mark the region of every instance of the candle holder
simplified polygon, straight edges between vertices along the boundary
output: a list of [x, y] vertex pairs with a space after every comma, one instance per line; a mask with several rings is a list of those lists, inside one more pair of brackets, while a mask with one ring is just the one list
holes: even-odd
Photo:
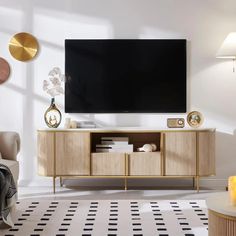
[[229, 190], [230, 203], [232, 206], [236, 206], [236, 176], [230, 176], [228, 180], [228, 192]]

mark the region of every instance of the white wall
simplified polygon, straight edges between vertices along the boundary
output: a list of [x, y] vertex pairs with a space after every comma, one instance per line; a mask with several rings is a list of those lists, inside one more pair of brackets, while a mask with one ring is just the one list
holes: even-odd
[[[49, 0], [0, 0], [0, 56], [6, 58], [11, 66], [11, 76], [9, 81], [0, 87], [0, 130], [13, 130], [20, 133], [22, 140], [22, 149], [19, 158], [21, 170], [20, 178], [22, 184], [44, 183], [45, 178], [38, 178], [36, 172], [36, 130], [40, 127], [45, 127], [43, 116], [45, 109], [49, 106], [50, 99], [42, 90], [42, 81], [47, 78], [48, 73], [55, 65], [64, 70], [64, 38], [186, 38], [188, 42], [188, 110], [199, 110], [205, 115], [205, 126], [217, 128], [216, 148], [217, 170], [217, 176], [202, 182], [205, 186], [225, 185], [228, 176], [236, 173], [235, 155], [236, 157], [236, 138], [235, 134], [236, 120], [236, 73], [232, 73], [232, 61], [215, 59], [215, 55], [222, 42], [228, 33], [236, 30], [236, 2], [232, 0], [136, 0], [67, 0], [63, 1]], [[104, 115], [73, 115], [72, 117], [78, 119], [87, 119], [91, 118], [101, 125], [106, 126], [165, 126], [168, 114], [108, 114]], [[8, 43], [12, 35], [22, 31], [29, 32], [36, 36], [40, 44], [40, 52], [37, 58], [31, 62], [25, 63], [14, 60], [8, 52]], [[56, 100], [63, 110], [63, 96]], [[174, 114], [170, 116], [187, 117], [183, 114]]]

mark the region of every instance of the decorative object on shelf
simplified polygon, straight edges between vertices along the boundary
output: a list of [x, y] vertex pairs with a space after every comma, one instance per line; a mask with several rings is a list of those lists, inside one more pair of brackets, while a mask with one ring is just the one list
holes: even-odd
[[230, 176], [228, 180], [228, 188], [230, 200], [230, 204], [234, 206], [236, 206], [236, 176]]
[[62, 116], [60, 110], [56, 107], [55, 102], [55, 98], [52, 98], [51, 100], [51, 104], [49, 108], [46, 111], [44, 115], [44, 118], [46, 123], [49, 128], [56, 128], [60, 125]]
[[201, 126], [203, 122], [204, 118], [203, 120], [203, 116], [200, 112], [196, 111], [194, 111], [190, 112], [187, 116], [187, 121], [189, 125], [193, 128], [197, 128]]
[[71, 118], [65, 118], [65, 122], [64, 127], [65, 129], [69, 129], [70, 128]]
[[133, 152], [133, 144], [129, 144], [129, 137], [121, 136], [117, 137], [113, 137], [105, 136], [103, 137], [101, 137], [101, 143], [97, 144], [96, 145], [96, 152], [103, 153], [111, 152], [124, 153], [129, 153]]
[[151, 143], [152, 149], [152, 151], [156, 151], [157, 149], [157, 145], [153, 143]]
[[185, 124], [184, 118], [168, 118], [167, 121], [167, 127], [170, 128], [182, 128], [186, 125]]
[[77, 121], [73, 120], [70, 122], [70, 128], [75, 129], [77, 128]]
[[62, 86], [62, 84], [65, 80], [65, 76], [61, 73], [61, 71], [58, 67], [54, 67], [49, 73], [49, 79], [43, 81], [43, 90], [52, 97], [51, 104], [49, 108], [46, 111], [44, 115], [44, 118], [46, 123], [48, 127], [52, 128], [56, 128], [60, 125], [62, 116], [60, 110], [56, 107], [55, 102], [55, 96], [57, 96], [61, 94], [64, 94], [64, 90]]
[[233, 72], [235, 72], [235, 68], [236, 52], [236, 32], [232, 32], [228, 34], [228, 35], [225, 39], [223, 43], [217, 53], [216, 58], [227, 59], [232, 59], [233, 61]]
[[8, 63], [4, 58], [0, 58], [0, 84], [1, 84], [7, 81], [9, 77], [10, 73], [10, 67]]
[[77, 123], [77, 127], [80, 128], [96, 128], [96, 125], [94, 121], [78, 121]]
[[144, 144], [143, 147], [137, 148], [137, 150], [143, 152], [141, 151], [146, 152], [151, 152], [156, 151], [157, 147], [155, 144], [151, 143], [152, 144]]
[[61, 94], [64, 94], [64, 90], [62, 84], [64, 81], [65, 83], [65, 77], [61, 72], [60, 68], [56, 67], [55, 67], [48, 73], [49, 78], [48, 80], [44, 80], [43, 83], [43, 90], [47, 92], [51, 97], [53, 97], [57, 96]]
[[16, 60], [23, 61], [23, 62], [28, 61], [34, 58], [37, 54], [39, 46], [37, 39], [32, 35], [28, 33], [24, 32], [22, 32], [17, 34], [12, 37], [9, 43], [9, 50], [11, 54]]

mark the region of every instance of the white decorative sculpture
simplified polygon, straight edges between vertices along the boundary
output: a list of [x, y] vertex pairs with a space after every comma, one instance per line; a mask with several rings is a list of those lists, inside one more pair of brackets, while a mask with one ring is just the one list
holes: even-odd
[[152, 143], [150, 144], [144, 144], [143, 147], [139, 148], [138, 147], [138, 151], [151, 152], [158, 150], [157, 149], [157, 148], [156, 144]]

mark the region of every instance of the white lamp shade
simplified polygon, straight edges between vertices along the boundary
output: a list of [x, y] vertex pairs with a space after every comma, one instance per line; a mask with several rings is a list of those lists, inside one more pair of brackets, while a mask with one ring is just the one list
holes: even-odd
[[236, 32], [232, 32], [227, 36], [219, 50], [216, 55], [217, 58], [228, 58], [235, 59], [236, 57]]

